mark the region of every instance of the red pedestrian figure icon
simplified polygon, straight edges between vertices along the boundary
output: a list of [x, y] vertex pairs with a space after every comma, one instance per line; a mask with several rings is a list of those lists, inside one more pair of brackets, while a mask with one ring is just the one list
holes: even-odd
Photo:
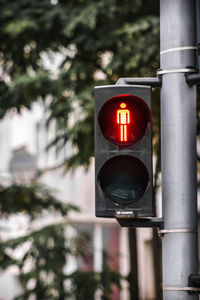
[[126, 142], [128, 139], [127, 128], [127, 124], [131, 123], [130, 122], [130, 112], [127, 108], [126, 110], [126, 105], [125, 103], [121, 103], [120, 105], [121, 109], [118, 109], [117, 112], [117, 122], [120, 126], [120, 133], [119, 137], [121, 142]]

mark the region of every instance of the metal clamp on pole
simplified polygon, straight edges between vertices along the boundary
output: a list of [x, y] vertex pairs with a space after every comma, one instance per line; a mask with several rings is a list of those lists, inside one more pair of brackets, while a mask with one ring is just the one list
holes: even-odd
[[165, 234], [172, 233], [195, 233], [196, 235], [197, 231], [194, 231], [190, 229], [162, 229], [160, 230], [159, 231], [159, 235], [162, 236]]
[[187, 67], [182, 69], [178, 69], [162, 70], [163, 69], [158, 70], [157, 75], [160, 78], [162, 75], [176, 73], [185, 73], [186, 81], [188, 85], [192, 86], [193, 85], [197, 85], [195, 86], [200, 87], [200, 74], [198, 69], [189, 67]]
[[176, 73], [197, 73], [198, 71], [198, 69], [190, 67], [185, 67], [187, 68], [174, 69], [162, 70], [164, 69], [159, 69], [157, 72], [158, 78], [161, 75]]
[[187, 291], [191, 293], [200, 293], [200, 288], [194, 287], [163, 287], [163, 291]]
[[199, 51], [199, 45], [197, 46], [184, 46], [172, 48], [166, 49], [161, 51], [160, 54], [161, 55], [172, 52], [181, 51], [181, 52], [187, 50], [195, 50]]

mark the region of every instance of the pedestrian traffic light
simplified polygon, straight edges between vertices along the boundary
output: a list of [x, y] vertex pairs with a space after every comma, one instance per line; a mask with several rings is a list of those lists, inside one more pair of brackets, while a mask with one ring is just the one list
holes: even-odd
[[152, 146], [151, 129], [152, 125], [151, 108], [151, 88], [147, 86], [116, 85], [112, 86], [100, 86], [95, 88], [95, 179], [96, 217], [115, 217], [119, 216], [126, 217], [150, 217], [154, 216], [154, 208], [152, 196]]

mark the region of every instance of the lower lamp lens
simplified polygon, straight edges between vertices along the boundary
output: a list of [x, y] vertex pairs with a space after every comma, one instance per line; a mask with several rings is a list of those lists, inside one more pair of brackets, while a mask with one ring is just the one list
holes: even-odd
[[149, 184], [149, 175], [147, 170], [144, 164], [138, 159], [132, 156], [124, 155], [120, 155], [112, 158], [105, 163], [100, 170], [98, 177], [99, 184], [103, 192], [110, 200], [119, 204], [126, 204], [130, 202], [135, 202], [142, 198]]

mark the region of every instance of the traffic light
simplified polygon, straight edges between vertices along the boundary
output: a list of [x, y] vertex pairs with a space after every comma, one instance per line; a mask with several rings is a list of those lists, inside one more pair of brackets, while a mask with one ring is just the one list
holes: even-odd
[[152, 136], [151, 129], [152, 125], [151, 108], [151, 88], [147, 86], [116, 85], [112, 86], [100, 86], [95, 88], [95, 179], [96, 217], [108, 217], [113, 218], [118, 216], [135, 218], [144, 217], [150, 217], [154, 216], [154, 205], [152, 197]]

